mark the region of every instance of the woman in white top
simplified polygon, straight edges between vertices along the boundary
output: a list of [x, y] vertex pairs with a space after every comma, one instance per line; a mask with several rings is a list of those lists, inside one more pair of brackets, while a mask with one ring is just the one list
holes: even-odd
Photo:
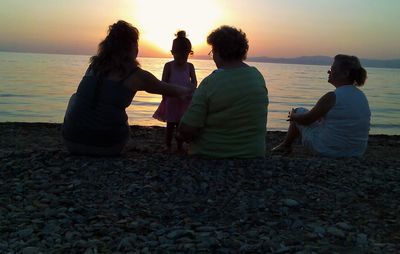
[[313, 152], [320, 155], [331, 157], [359, 157], [363, 155], [367, 147], [371, 115], [367, 99], [363, 92], [357, 88], [363, 85], [367, 77], [366, 70], [362, 67], [358, 58], [354, 56], [342, 55], [336, 55], [333, 64], [328, 72], [329, 76], [328, 81], [337, 89], [322, 96], [314, 107], [309, 111], [303, 108], [292, 109], [288, 116], [290, 124], [285, 140], [279, 145], [271, 150], [274, 152], [282, 152], [288, 155], [292, 150], [292, 143], [299, 137], [301, 137], [302, 144]]

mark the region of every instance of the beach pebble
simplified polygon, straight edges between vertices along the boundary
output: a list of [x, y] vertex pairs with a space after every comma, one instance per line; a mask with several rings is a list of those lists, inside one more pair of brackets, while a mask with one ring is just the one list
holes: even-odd
[[24, 249], [23, 247], [22, 254], [38, 254], [40, 253], [40, 249], [36, 247], [25, 247]]
[[176, 230], [174, 230], [167, 234], [167, 238], [171, 239], [175, 239], [173, 240], [183, 237], [194, 237], [194, 231], [190, 230], [178, 229]]
[[368, 245], [368, 238], [366, 234], [360, 233], [358, 234], [357, 235], [356, 241], [359, 246], [364, 246], [364, 247]]
[[274, 252], [274, 253], [279, 254], [284, 253], [288, 253], [290, 250], [290, 248], [286, 246], [281, 246], [280, 248], [275, 251]]
[[217, 229], [215, 227], [209, 226], [199, 226], [201, 227], [196, 227], [195, 230], [197, 232], [213, 232]]
[[299, 202], [293, 199], [283, 199], [282, 201], [285, 206], [292, 207], [296, 207], [300, 205]]
[[117, 249], [120, 251], [129, 251], [134, 249], [133, 245], [136, 239], [134, 239], [130, 237], [126, 237], [122, 239], [118, 245]]
[[26, 238], [32, 235], [33, 231], [33, 229], [32, 228], [29, 228], [25, 229], [17, 231], [17, 235], [21, 238]]
[[337, 227], [344, 230], [350, 230], [351, 228], [351, 226], [346, 223], [342, 222], [340, 222], [336, 224]]
[[327, 229], [327, 233], [337, 237], [343, 238], [345, 237], [345, 233], [340, 229], [336, 227], [328, 227]]
[[311, 229], [314, 232], [318, 234], [324, 234], [326, 231], [326, 229], [320, 225], [312, 223], [308, 224], [307, 223], [307, 227]]
[[240, 250], [239, 248], [240, 253], [256, 253], [258, 249], [259, 251], [260, 246], [257, 244], [243, 244], [240, 248]]
[[86, 249], [84, 253], [85, 254], [97, 254], [98, 252], [96, 247], [90, 247]]

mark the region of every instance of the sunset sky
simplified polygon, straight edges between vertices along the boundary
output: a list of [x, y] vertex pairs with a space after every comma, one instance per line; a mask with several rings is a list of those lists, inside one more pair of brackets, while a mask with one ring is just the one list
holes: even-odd
[[194, 46], [195, 56], [207, 55], [211, 47], [206, 44], [206, 37], [209, 32], [221, 25], [231, 25], [242, 29], [247, 35], [250, 42], [249, 56], [292, 57], [307, 55], [324, 55], [331, 56], [338, 53], [353, 54], [363, 58], [388, 59], [400, 58], [400, 39], [399, 26], [400, 0], [394, 0], [222, 0], [70, 0], [66, 1], [48, 0], [0, 0], [0, 50], [9, 51], [79, 54], [94, 54], [100, 41], [105, 37], [108, 26], [120, 19], [130, 22], [140, 30], [140, 56], [168, 56], [174, 34], [179, 29], [184, 29]]

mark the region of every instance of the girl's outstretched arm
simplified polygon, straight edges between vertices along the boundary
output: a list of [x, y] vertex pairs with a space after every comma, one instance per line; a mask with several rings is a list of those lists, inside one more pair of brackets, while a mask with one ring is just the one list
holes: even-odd
[[335, 104], [336, 102], [336, 97], [334, 92], [328, 92], [328, 93], [321, 97], [318, 101], [316, 105], [309, 111], [305, 113], [296, 113], [294, 109], [289, 113], [288, 120], [296, 122], [302, 125], [309, 125], [315, 122], [325, 116], [331, 109]]

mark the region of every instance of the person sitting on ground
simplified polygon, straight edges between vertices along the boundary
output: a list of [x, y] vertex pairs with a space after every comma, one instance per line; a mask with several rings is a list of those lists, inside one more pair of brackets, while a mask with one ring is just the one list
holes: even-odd
[[316, 105], [309, 111], [303, 108], [292, 109], [288, 116], [290, 123], [288, 131], [284, 141], [279, 145], [271, 150], [274, 152], [282, 152], [286, 154], [292, 152], [292, 143], [300, 136], [303, 146], [315, 153], [323, 156], [332, 157], [359, 157], [363, 155], [367, 147], [370, 125], [370, 119], [371, 115], [368, 101], [365, 95], [358, 87], [364, 85], [367, 75], [366, 70], [362, 67], [358, 58], [354, 56], [342, 55], [335, 55], [334, 61], [328, 73], [328, 82], [336, 87], [335, 91], [329, 92], [320, 98]]
[[131, 103], [137, 91], [143, 91], [171, 96], [189, 96], [193, 90], [181, 86], [167, 85], [148, 72], [140, 68], [136, 58], [138, 54], [138, 45], [139, 33], [137, 29], [127, 22], [121, 20], [109, 26], [108, 35], [99, 45], [97, 54], [90, 59], [91, 63], [79, 85], [76, 92], [70, 98], [65, 115], [62, 129], [62, 133], [67, 149], [74, 154], [106, 156], [119, 154], [129, 139], [130, 133], [130, 128], [128, 124], [128, 117], [125, 110]]
[[245, 32], [230, 26], [222, 26], [213, 31], [207, 38], [207, 42], [212, 46], [211, 54], [218, 69], [204, 79], [195, 92], [191, 104], [180, 122], [178, 137], [189, 142], [189, 154], [202, 157], [225, 158], [253, 158], [265, 156], [265, 144], [268, 98], [268, 93], [263, 75], [254, 67], [249, 66], [244, 62], [249, 47]]

